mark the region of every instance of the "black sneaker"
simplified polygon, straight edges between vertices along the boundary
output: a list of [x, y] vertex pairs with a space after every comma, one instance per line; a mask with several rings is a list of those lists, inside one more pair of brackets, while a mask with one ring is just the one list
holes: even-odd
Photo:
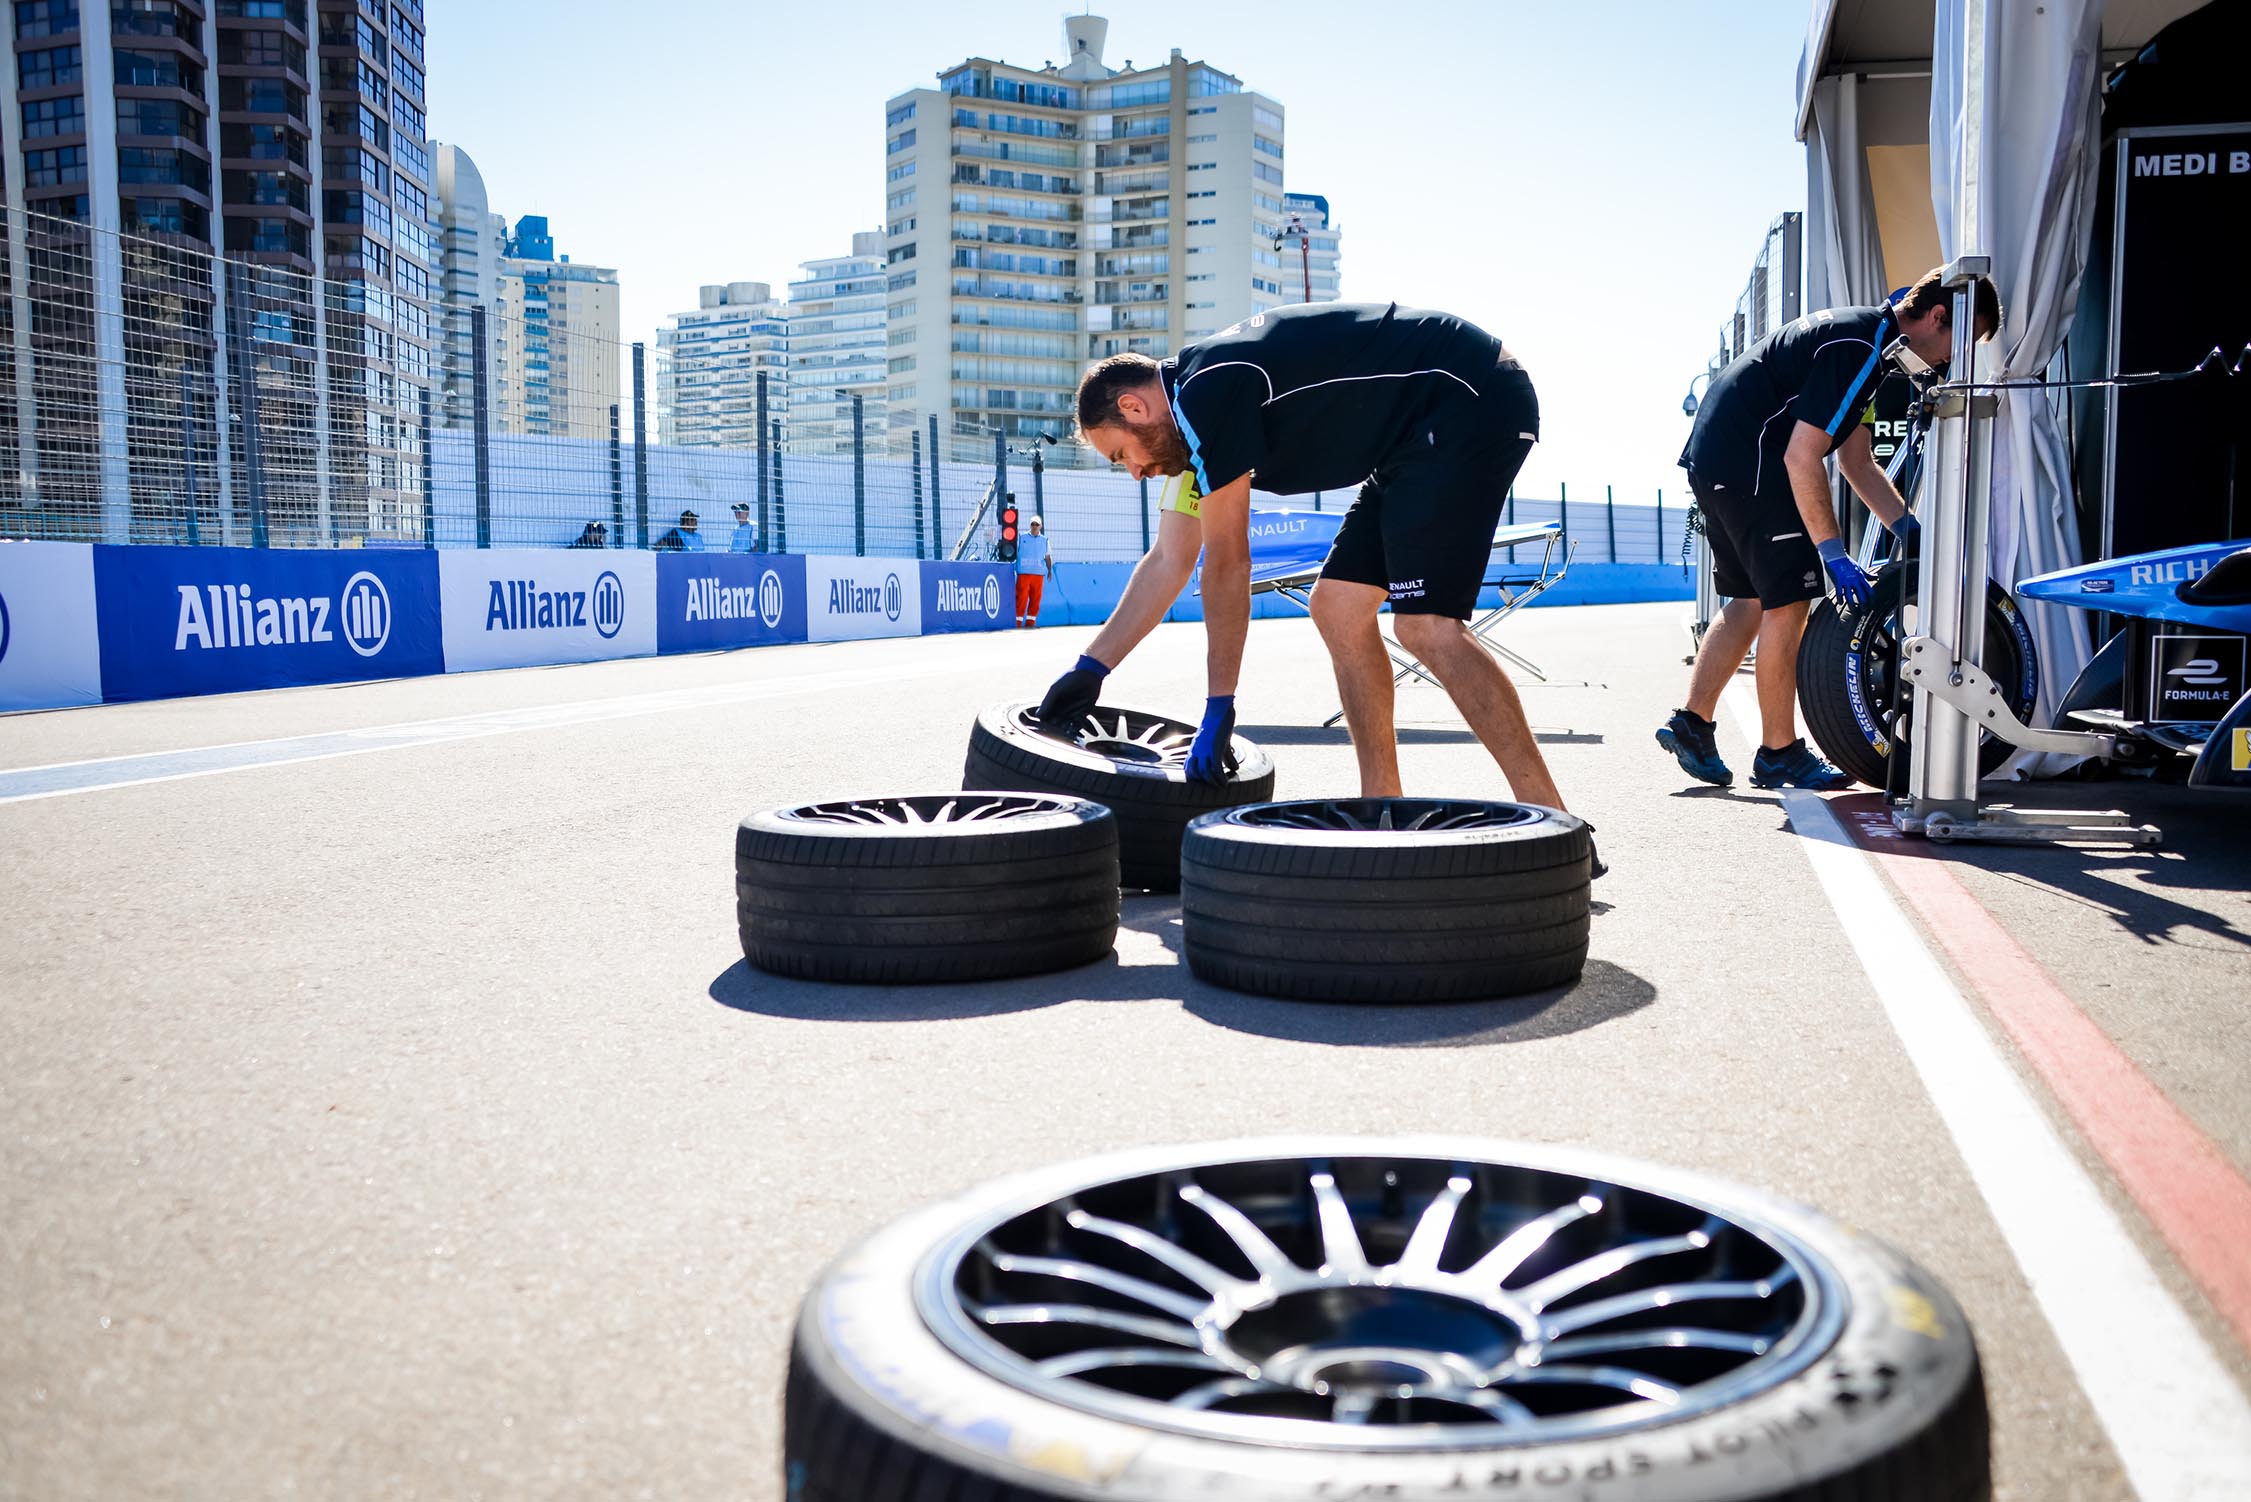
[[1720, 757], [1716, 747], [1716, 725], [1678, 708], [1665, 725], [1656, 730], [1657, 743], [1674, 755], [1685, 772], [1695, 779], [1721, 787], [1732, 785], [1733, 774]]
[[1832, 791], [1848, 786], [1853, 780], [1849, 775], [1822, 760], [1799, 738], [1777, 751], [1762, 747], [1756, 752], [1751, 778], [1752, 786], [1764, 789], [1795, 787], [1818, 791]]

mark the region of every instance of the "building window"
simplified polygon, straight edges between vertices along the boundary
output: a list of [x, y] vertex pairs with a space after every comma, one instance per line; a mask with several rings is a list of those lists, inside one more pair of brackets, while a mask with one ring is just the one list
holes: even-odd
[[80, 28], [78, 0], [17, 0], [14, 9], [17, 39], [26, 40], [71, 32]]
[[1283, 130], [1283, 118], [1280, 113], [1261, 106], [1253, 106], [1253, 122], [1256, 129], [1269, 131], [1279, 136]]
[[895, 292], [915, 287], [917, 274], [914, 269], [888, 276], [887, 283], [887, 291]]
[[419, 62], [424, 58], [424, 38], [422, 29], [402, 8], [394, 7], [391, 14], [394, 38], [410, 57]]
[[887, 207], [894, 211], [912, 206], [916, 203], [917, 189], [910, 188], [894, 192], [888, 196]]
[[893, 128], [915, 117], [915, 102], [910, 100], [903, 105], [895, 107], [887, 113], [886, 128]]
[[305, 90], [295, 85], [276, 78], [245, 78], [222, 73], [220, 84], [221, 110], [228, 112], [283, 114], [295, 119], [305, 119]]
[[1280, 186], [1284, 180], [1281, 170], [1259, 161], [1253, 161], [1252, 170], [1255, 178]]
[[394, 121], [401, 132], [418, 138], [426, 136], [426, 118], [422, 109], [402, 96], [395, 99], [392, 112]]
[[911, 176], [915, 173], [916, 165], [915, 161], [910, 160], [888, 168], [886, 176], [887, 181], [898, 181]]
[[117, 102], [117, 127], [120, 135], [142, 135], [184, 137], [200, 142], [203, 135], [204, 116], [201, 112], [174, 100], [120, 98]]
[[917, 134], [915, 130], [910, 129], [888, 138], [885, 154], [894, 154], [911, 148], [916, 142]]
[[303, 227], [278, 218], [230, 217], [226, 222], [227, 249], [236, 253], [253, 254], [285, 254], [309, 258], [309, 235]]
[[417, 101], [424, 97], [424, 72], [410, 60], [403, 51], [394, 50], [392, 62], [392, 74], [395, 85], [400, 93], [409, 95]]
[[428, 216], [427, 195], [418, 187], [402, 179], [395, 184], [395, 200], [400, 210], [417, 220], [426, 220]]
[[223, 63], [265, 67], [286, 67], [303, 75], [305, 71], [305, 48], [281, 32], [260, 30], [229, 30], [221, 33], [219, 55]]
[[83, 96], [74, 95], [62, 98], [25, 102], [22, 107], [23, 134], [26, 138], [83, 133], [85, 129]]
[[1218, 138], [1216, 133], [1195, 134], [1187, 137], [1187, 144], [1203, 144], [1215, 142]]
[[1253, 142], [1255, 150], [1282, 159], [1284, 152], [1281, 143], [1263, 136], [1254, 134]]
[[82, 145], [26, 152], [24, 157], [27, 185], [31, 187], [48, 187], [85, 182], [88, 174], [86, 150]]
[[891, 358], [888, 362], [888, 373], [894, 375], [915, 371], [916, 366], [916, 357], [912, 355]]
[[200, 193], [209, 193], [209, 166], [202, 159], [170, 148], [121, 147], [119, 151], [119, 176], [122, 183], [174, 184], [191, 188]]
[[427, 300], [429, 295], [429, 281], [427, 272], [421, 267], [410, 261], [401, 260], [397, 263], [395, 279], [398, 289], [402, 294]]
[[19, 85], [25, 89], [43, 88], [81, 82], [82, 76], [81, 49], [75, 45], [24, 52], [19, 57]]
[[162, 233], [204, 239], [208, 238], [207, 217], [202, 207], [174, 198], [152, 198], [124, 197], [121, 201], [121, 221], [126, 232]]
[[201, 70], [174, 53], [150, 54], [116, 48], [113, 53], [116, 83], [120, 85], [173, 87], [200, 94], [202, 87]]

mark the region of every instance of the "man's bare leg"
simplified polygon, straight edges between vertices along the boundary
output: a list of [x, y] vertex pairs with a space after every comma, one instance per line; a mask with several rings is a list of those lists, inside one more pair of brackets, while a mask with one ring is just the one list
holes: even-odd
[[[1738, 670], [1754, 640], [1759, 640], [1764, 613], [1757, 599], [1732, 599], [1725, 604], [1720, 613], [1707, 627], [1693, 666], [1686, 709], [1705, 721], [1715, 720], [1719, 696]], [[1760, 661], [1763, 669], [1766, 657], [1762, 644]]]
[[1345, 719], [1359, 765], [1363, 797], [1399, 796], [1401, 789], [1394, 720], [1394, 685], [1392, 665], [1379, 635], [1378, 614], [1389, 593], [1380, 587], [1323, 578], [1315, 585], [1310, 610], [1330, 654]]
[[1808, 615], [1810, 602], [1802, 602], [1765, 609], [1757, 631], [1758, 655], [1755, 673], [1762, 726], [1762, 745], [1769, 750], [1780, 750], [1799, 738], [1795, 718], [1796, 684], [1795, 669], [1800, 640]]
[[1505, 671], [1463, 621], [1436, 615], [1408, 614], [1396, 616], [1394, 627], [1401, 645], [1432, 669], [1459, 711], [1500, 766], [1517, 801], [1561, 808], [1565, 806], [1530, 728], [1517, 691]]

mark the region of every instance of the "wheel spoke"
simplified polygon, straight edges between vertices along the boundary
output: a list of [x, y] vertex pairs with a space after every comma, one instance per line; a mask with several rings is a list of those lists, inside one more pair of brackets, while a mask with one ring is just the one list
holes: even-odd
[[1459, 1393], [1454, 1400], [1485, 1411], [1504, 1427], [1519, 1427], [1535, 1423], [1535, 1414], [1518, 1400], [1494, 1388], [1481, 1388]]
[[1550, 1340], [1623, 1317], [1648, 1313], [1688, 1303], [1720, 1301], [1763, 1301], [1772, 1297], [1779, 1289], [1795, 1279], [1786, 1267], [1772, 1279], [1752, 1281], [1697, 1281], [1622, 1294], [1564, 1311], [1543, 1322], [1543, 1338]]
[[1192, 1322], [1207, 1310], [1206, 1302], [1185, 1296], [1141, 1279], [1097, 1265], [1068, 1259], [1013, 1255], [995, 1250], [988, 1255], [992, 1265], [998, 1272], [1055, 1278], [1096, 1287]]
[[1568, 1204], [1547, 1212], [1522, 1225], [1460, 1275], [1465, 1282], [1496, 1290], [1558, 1231], [1603, 1209], [1603, 1200], [1589, 1193]]
[[1559, 1299], [1651, 1259], [1707, 1249], [1712, 1240], [1709, 1226], [1679, 1236], [1647, 1239], [1590, 1256], [1516, 1291], [1517, 1295], [1537, 1313]]
[[1180, 1187], [1179, 1198], [1207, 1214], [1243, 1253], [1263, 1280], [1298, 1271], [1297, 1265], [1232, 1203], [1192, 1183]]
[[1372, 1412], [1380, 1397], [1378, 1393], [1364, 1388], [1343, 1389], [1334, 1393], [1331, 1414], [1332, 1422], [1344, 1425], [1365, 1425], [1370, 1422]]
[[1195, 1386], [1169, 1400], [1170, 1406], [1195, 1410], [1208, 1409], [1215, 1403], [1236, 1397], [1262, 1393], [1292, 1391], [1269, 1380], [1239, 1377], [1222, 1378]]
[[1650, 1401], [1677, 1406], [1682, 1395], [1679, 1388], [1639, 1373], [1616, 1367], [1576, 1365], [1555, 1366], [1543, 1364], [1539, 1366], [1515, 1368], [1502, 1380], [1522, 1384], [1549, 1384], [1572, 1383], [1614, 1389]]
[[1214, 1297], [1239, 1301], [1253, 1286], [1182, 1247], [1141, 1228], [1074, 1209], [1065, 1218], [1072, 1228], [1108, 1237], [1159, 1262], [1207, 1290]]
[[1368, 1273], [1369, 1265], [1348, 1205], [1337, 1188], [1333, 1175], [1325, 1169], [1312, 1174], [1310, 1181], [1317, 1206], [1325, 1269], [1331, 1274], [1353, 1279]]
[[1624, 1332], [1611, 1335], [1568, 1337], [1545, 1345], [1543, 1358], [1569, 1358], [1640, 1351], [1687, 1349], [1725, 1352], [1755, 1356], [1764, 1354], [1773, 1346], [1771, 1340], [1753, 1335], [1696, 1327], [1678, 1327]]
[[1395, 1266], [1401, 1272], [1416, 1276], [1425, 1276], [1436, 1271], [1453, 1228], [1460, 1202], [1473, 1186], [1470, 1179], [1457, 1175], [1449, 1179], [1446, 1185], [1425, 1209]]
[[992, 1306], [974, 1311], [980, 1322], [988, 1326], [1047, 1324], [1089, 1326], [1192, 1348], [1200, 1347], [1200, 1337], [1192, 1326], [1083, 1305], [1012, 1304]]
[[1103, 1348], [1066, 1354], [1040, 1361], [1035, 1368], [1041, 1375], [1049, 1377], [1074, 1377], [1100, 1371], [1127, 1368], [1179, 1368], [1229, 1373], [1235, 1371], [1217, 1358], [1199, 1351], [1177, 1351], [1136, 1347], [1132, 1348]]

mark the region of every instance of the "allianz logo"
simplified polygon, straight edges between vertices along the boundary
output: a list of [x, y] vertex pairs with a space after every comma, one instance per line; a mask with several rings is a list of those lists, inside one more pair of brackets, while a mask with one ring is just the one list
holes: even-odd
[[392, 623], [392, 606], [385, 586], [372, 572], [355, 571], [338, 595], [258, 596], [247, 583], [183, 584], [176, 586], [178, 598], [174, 651], [209, 650], [332, 643], [340, 639], [358, 656], [374, 657], [386, 646]]
[[890, 573], [881, 586], [863, 585], [852, 580], [835, 579], [830, 582], [828, 609], [830, 615], [866, 615], [881, 614], [893, 621], [900, 619], [903, 609], [903, 586], [898, 573]]
[[606, 570], [597, 577], [590, 590], [542, 589], [536, 579], [490, 579], [485, 631], [519, 631], [592, 627], [603, 640], [616, 637], [625, 620], [625, 594], [617, 573]]
[[997, 575], [988, 573], [981, 585], [965, 585], [954, 579], [937, 580], [936, 607], [940, 614], [982, 611], [987, 617], [997, 619], [1001, 608], [1001, 588]]
[[5, 661], [11, 637], [11, 624], [5, 596], [0, 594], [0, 663]]
[[717, 576], [696, 577], [689, 580], [684, 617], [687, 622], [758, 619], [768, 628], [779, 626], [785, 606], [784, 587], [777, 571], [769, 569], [763, 572], [756, 586], [730, 586], [722, 584]]

